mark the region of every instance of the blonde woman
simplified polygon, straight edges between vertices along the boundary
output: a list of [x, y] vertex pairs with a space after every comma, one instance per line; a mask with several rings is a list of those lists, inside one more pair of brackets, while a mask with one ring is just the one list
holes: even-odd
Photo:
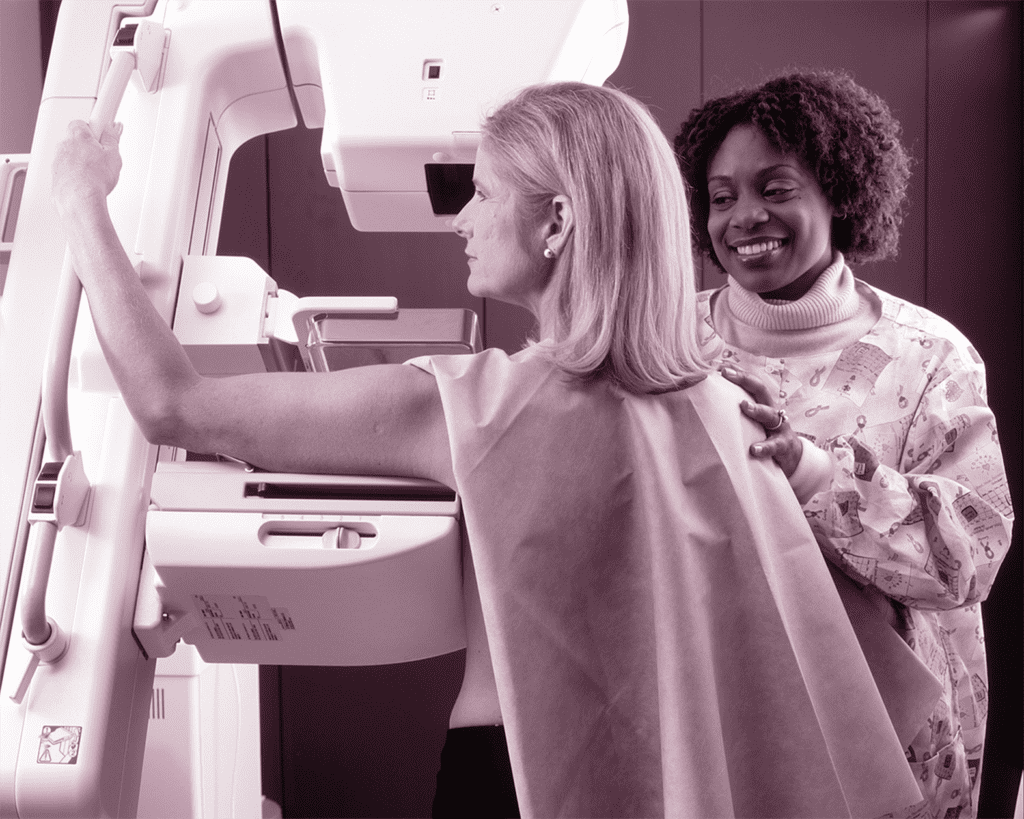
[[918, 786], [904, 775], [903, 755], [816, 545], [780, 469], [748, 457], [746, 448], [764, 437], [759, 425], [730, 411], [743, 392], [709, 369], [697, 346], [686, 198], [671, 149], [647, 111], [623, 93], [574, 83], [527, 88], [486, 120], [474, 175], [476, 193], [453, 223], [467, 247], [470, 292], [524, 306], [536, 316], [536, 342], [512, 357], [496, 350], [325, 374], [281, 373], [210, 379], [199, 376], [147, 299], [111, 225], [104, 202], [119, 174], [116, 133], [95, 139], [84, 123], [74, 124], [55, 161], [55, 195], [106, 355], [129, 408], [150, 441], [234, 456], [268, 469], [419, 476], [459, 490], [468, 538], [463, 564], [468, 643], [464, 681], [453, 710], [434, 809], [437, 816], [576, 816], [881, 815], [919, 801]]

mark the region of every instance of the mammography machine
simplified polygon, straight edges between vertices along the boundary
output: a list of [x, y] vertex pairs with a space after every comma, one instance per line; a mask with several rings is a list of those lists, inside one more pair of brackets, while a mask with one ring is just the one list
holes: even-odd
[[[430, 353], [472, 351], [480, 345], [475, 315], [463, 310], [405, 310], [392, 299], [300, 299], [283, 292], [252, 260], [214, 256], [230, 156], [253, 136], [296, 126], [323, 127], [323, 170], [357, 230], [444, 231], [467, 197], [482, 116], [519, 87], [552, 79], [602, 83], [618, 64], [628, 27], [624, 0], [65, 0], [61, 7], [0, 304], [0, 588], [3, 598], [0, 704], [0, 816], [134, 816], [160, 780], [165, 816], [258, 816], [258, 761], [230, 777], [212, 778], [195, 768], [223, 758], [236, 767], [257, 734], [255, 664], [376, 665], [437, 655], [463, 646], [458, 498], [451, 489], [421, 480], [266, 474], [239, 463], [150, 446], [131, 420], [106, 367], [50, 201], [50, 164], [70, 120], [121, 121], [124, 167], [109, 204], [116, 228], [158, 311], [168, 320], [200, 370], [211, 375], [279, 369], [327, 370]], [[189, 702], [193, 739], [146, 729], [175, 690]], [[159, 755], [163, 763], [159, 777], [142, 771]]]

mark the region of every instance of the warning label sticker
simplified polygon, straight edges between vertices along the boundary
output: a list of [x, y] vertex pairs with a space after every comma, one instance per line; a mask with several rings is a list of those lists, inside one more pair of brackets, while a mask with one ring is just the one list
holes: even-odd
[[210, 638], [217, 640], [277, 641], [287, 632], [295, 630], [295, 625], [286, 609], [271, 606], [265, 597], [236, 595], [193, 595], [196, 605]]
[[37, 757], [37, 763], [44, 764], [60, 764], [69, 765], [77, 763], [82, 731], [82, 726], [56, 726], [46, 725], [42, 729]]

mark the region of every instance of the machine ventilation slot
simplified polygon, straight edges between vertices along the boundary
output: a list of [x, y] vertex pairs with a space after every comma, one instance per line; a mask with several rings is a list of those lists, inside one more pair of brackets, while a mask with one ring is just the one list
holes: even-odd
[[452, 502], [457, 498], [454, 490], [439, 484], [432, 484], [397, 486], [365, 484], [360, 485], [253, 482], [245, 485], [244, 497], [256, 497], [275, 500], [365, 500], [409, 501], [431, 501]]
[[151, 701], [151, 708], [150, 719], [164, 720], [166, 715], [165, 708], [165, 690], [162, 688], [154, 688], [152, 692]]
[[425, 165], [426, 182], [432, 209], [435, 215], [454, 215], [460, 212], [473, 196], [475, 190], [472, 180], [474, 164], [448, 163], [431, 163]]

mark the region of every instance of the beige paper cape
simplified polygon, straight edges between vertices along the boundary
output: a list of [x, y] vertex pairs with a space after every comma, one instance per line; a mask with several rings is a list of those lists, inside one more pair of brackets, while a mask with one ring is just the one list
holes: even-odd
[[780, 469], [749, 457], [748, 446], [764, 434], [737, 410], [743, 394], [715, 373], [689, 389], [658, 396], [633, 397], [605, 383], [575, 387], [531, 349], [513, 357], [493, 349], [476, 356], [444, 356], [410, 362], [436, 375], [444, 409], [523, 816], [799, 817], [912, 815], [921, 796], [819, 548]]

